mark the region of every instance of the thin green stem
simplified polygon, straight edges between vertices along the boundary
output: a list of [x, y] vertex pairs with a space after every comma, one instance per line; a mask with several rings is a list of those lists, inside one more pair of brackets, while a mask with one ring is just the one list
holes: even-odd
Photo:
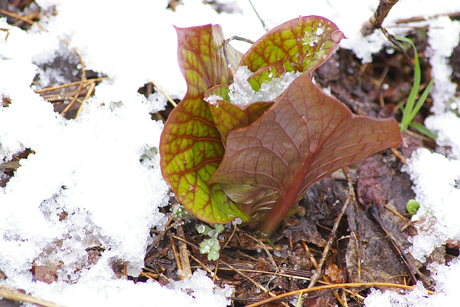
[[414, 118], [421, 108], [427, 98], [434, 80], [432, 79], [428, 85], [425, 89], [422, 95], [416, 103], [416, 99], [420, 88], [421, 80], [421, 72], [419, 60], [416, 48], [412, 41], [408, 38], [399, 36], [394, 36], [397, 40], [409, 43], [412, 47], [414, 51], [414, 79], [412, 88], [407, 101], [404, 107], [402, 121], [401, 119], [400, 128], [401, 132], [405, 131], [411, 123]]

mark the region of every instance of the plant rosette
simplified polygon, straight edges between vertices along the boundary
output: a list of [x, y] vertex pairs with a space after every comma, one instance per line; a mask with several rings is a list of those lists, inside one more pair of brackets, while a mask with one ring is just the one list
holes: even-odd
[[225, 226], [217, 224], [214, 229], [213, 229], [206, 225], [197, 225], [196, 228], [197, 232], [204, 235], [208, 236], [211, 238], [203, 240], [200, 244], [200, 254], [208, 254], [208, 260], [213, 260], [215, 261], [219, 259], [220, 244], [218, 240], [219, 234], [223, 232]]
[[[359, 161], [386, 148], [399, 146], [401, 138], [397, 122], [393, 119], [376, 119], [355, 115], [338, 100], [326, 94], [312, 82], [313, 71], [331, 56], [344, 36], [334, 23], [320, 16], [307, 16], [294, 19], [272, 29], [253, 44], [246, 54], [242, 54], [225, 43], [220, 25], [209, 25], [187, 28], [177, 28], [179, 65], [187, 83], [187, 94], [169, 116], [161, 136], [160, 151], [162, 174], [179, 200], [186, 209], [200, 219], [211, 224], [225, 224], [239, 217], [243, 222], [260, 221], [258, 230], [269, 237], [292, 208], [313, 184], [340, 168]], [[234, 76], [232, 67], [237, 68]]]

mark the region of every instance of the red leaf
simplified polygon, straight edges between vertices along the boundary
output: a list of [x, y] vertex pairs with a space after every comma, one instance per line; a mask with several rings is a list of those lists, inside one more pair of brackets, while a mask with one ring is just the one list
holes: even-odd
[[[314, 85], [306, 73], [297, 78], [266, 113], [250, 126], [230, 132], [227, 139], [225, 155], [221, 165], [211, 177], [207, 184], [220, 183], [231, 199], [238, 190], [235, 186], [240, 186], [242, 190], [251, 187], [260, 193], [260, 188], [279, 193], [278, 200], [259, 227], [260, 232], [270, 235], [284, 218], [290, 209], [305, 193], [313, 184], [340, 168], [359, 161], [377, 152], [389, 147], [396, 147], [402, 142], [397, 122], [393, 119], [374, 119], [367, 117], [353, 115], [349, 109], [336, 99], [325, 94]], [[233, 184], [231, 191], [225, 189]], [[245, 208], [246, 213], [252, 211]]]

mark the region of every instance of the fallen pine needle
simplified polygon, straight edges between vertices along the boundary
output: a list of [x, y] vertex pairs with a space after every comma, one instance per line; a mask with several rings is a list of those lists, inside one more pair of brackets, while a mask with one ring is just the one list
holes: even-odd
[[[342, 288], [372, 287], [385, 287], [398, 288], [406, 290], [414, 290], [416, 286], [410, 286], [398, 284], [388, 283], [368, 282], [370, 283], [353, 283], [331, 284], [327, 285], [301, 289], [278, 295], [246, 306], [247, 307], [255, 307], [270, 303], [271, 302], [289, 297], [299, 294], [309, 293], [312, 292], [326, 290]], [[428, 294], [434, 294], [435, 292], [428, 290]]]
[[94, 82], [92, 82], [90, 86], [90, 88], [87, 92], [85, 97], [81, 103], [75, 117], [75, 119], [79, 116], [83, 108], [84, 103], [86, 102], [94, 90], [95, 88], [96, 83]]
[[152, 84], [163, 94], [172, 105], [174, 108], [178, 106], [177, 105], [169, 96], [170, 95], [168, 95], [159, 87], [158, 86], [154, 81], [151, 81]]
[[19, 292], [19, 291], [2, 286], [0, 286], [0, 297], [1, 297], [12, 300], [23, 302], [27, 302], [46, 307], [63, 307], [61, 306], [51, 302], [40, 299], [24, 293]]

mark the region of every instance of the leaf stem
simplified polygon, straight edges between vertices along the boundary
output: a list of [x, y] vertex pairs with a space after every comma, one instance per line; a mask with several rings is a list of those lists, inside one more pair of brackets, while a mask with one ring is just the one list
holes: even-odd
[[236, 70], [233, 66], [228, 57], [228, 44], [233, 40], [237, 40], [245, 42], [250, 44], [254, 44], [254, 41], [241, 37], [237, 36], [233, 36], [229, 38], [225, 40], [224, 39], [223, 46], [224, 58], [225, 58], [227, 65], [233, 76], [235, 76], [236, 72]]
[[310, 163], [303, 164], [301, 170], [299, 170], [293, 179], [287, 190], [281, 192], [279, 197], [273, 208], [269, 211], [267, 215], [263, 220], [258, 226], [257, 229], [263, 236], [270, 237], [276, 230], [279, 225], [289, 212], [293, 205], [297, 203], [298, 199], [298, 193], [302, 188], [304, 179], [311, 165], [311, 160]]

